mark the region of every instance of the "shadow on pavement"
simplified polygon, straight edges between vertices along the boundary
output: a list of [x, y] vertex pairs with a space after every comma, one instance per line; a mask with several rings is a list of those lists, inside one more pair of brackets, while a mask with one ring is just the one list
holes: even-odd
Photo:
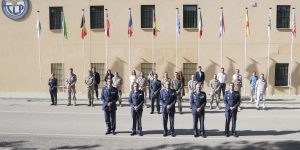
[[66, 149], [89, 149], [98, 148], [101, 146], [99, 145], [81, 145], [79, 146], [62, 146], [54, 148], [49, 149], [52, 150]]
[[[275, 136], [292, 134], [300, 132], [300, 130], [296, 130], [294, 131], [290, 130], [282, 131], [269, 130], [263, 131], [243, 130], [237, 130], [237, 133], [241, 136], [261, 136], [265, 135], [266, 136], [271, 135]], [[205, 130], [207, 137], [212, 136], [224, 136], [224, 131], [220, 130], [222, 131], [215, 129], [211, 129], [213, 130]], [[176, 129], [175, 127], [175, 134], [179, 136], [182, 135], [189, 135], [193, 136], [193, 129]], [[144, 135], [156, 134], [160, 134], [162, 135], [164, 131], [162, 130], [145, 130], [147, 131], [143, 131]], [[132, 133], [129, 131], [118, 131], [118, 133]]]
[[[300, 107], [267, 107], [269, 106], [265, 107], [268, 109], [266, 110], [295, 110], [300, 109]], [[246, 107], [242, 106], [243, 109], [256, 109], [256, 107]]]
[[[178, 135], [192, 135], [193, 134], [193, 130], [191, 129], [175, 129], [175, 134]], [[151, 134], [159, 134], [163, 135], [163, 132], [165, 131], [161, 130], [146, 130], [148, 131], [143, 131], [144, 135]]]
[[242, 131], [236, 131], [240, 134], [238, 135], [245, 136], [250, 136], [265, 135], [271, 135], [275, 136], [282, 135], [286, 135], [295, 133], [299, 133], [300, 131], [300, 130], [293, 131], [289, 130], [285, 131], [276, 131], [274, 130], [260, 131], [244, 130]]
[[256, 142], [252, 143], [247, 141], [239, 141], [237, 142], [224, 142], [219, 145], [214, 146], [210, 146], [192, 143], [188, 143], [168, 144], [164, 144], [152, 147], [145, 148], [145, 150], [153, 150], [171, 148], [175, 150], [186, 150], [184, 149], [191, 150], [226, 150], [233, 149], [256, 150], [279, 150], [283, 149], [294, 150], [299, 150], [300, 148], [300, 142], [298, 141], [291, 141], [271, 142], [266, 141], [260, 142]]
[[26, 142], [27, 141], [15, 141], [11, 142], [0, 142], [0, 147], [18, 147], [22, 145], [22, 144]]

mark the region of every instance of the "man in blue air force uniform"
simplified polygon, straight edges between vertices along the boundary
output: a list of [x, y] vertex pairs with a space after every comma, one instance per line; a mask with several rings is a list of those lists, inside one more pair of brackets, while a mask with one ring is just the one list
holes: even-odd
[[107, 79], [106, 85], [103, 89], [101, 94], [101, 98], [103, 102], [103, 104], [102, 108], [104, 112], [106, 125], [107, 127], [107, 132], [105, 133], [106, 135], [112, 133], [115, 135], [117, 133], [115, 132], [116, 126], [116, 112], [117, 108], [116, 103], [118, 100], [118, 89], [112, 86], [112, 81], [111, 79]]
[[168, 134], [168, 130], [167, 126], [168, 118], [169, 116], [170, 122], [170, 126], [171, 136], [174, 137], [175, 137], [174, 128], [174, 118], [175, 112], [176, 96], [176, 92], [175, 90], [170, 88], [170, 86], [171, 86], [169, 81], [168, 81], [166, 82], [165, 83], [165, 88], [161, 90], [160, 95], [160, 100], [162, 107], [163, 122], [164, 132], [163, 136], [166, 137]]
[[200, 120], [200, 137], [201, 135], [204, 139], [206, 137], [205, 132], [204, 126], [205, 108], [207, 100], [206, 99], [206, 93], [201, 91], [202, 89], [202, 85], [201, 83], [197, 83], [196, 87], [196, 91], [193, 92], [190, 97], [191, 101], [192, 111], [193, 119], [193, 123], [194, 137], [198, 137], [199, 133], [198, 132], [198, 120]]
[[142, 129], [142, 119], [143, 105], [145, 100], [144, 97], [144, 91], [140, 90], [139, 89], [139, 84], [135, 82], [133, 84], [133, 91], [131, 91], [129, 97], [128, 101], [130, 105], [131, 109], [131, 113], [133, 121], [132, 127], [132, 131], [131, 136], [135, 135], [136, 133], [136, 124], [138, 124], [138, 129], [140, 137], [141, 136], [143, 136]]
[[225, 126], [225, 136], [227, 137], [231, 136], [229, 134], [229, 129], [231, 119], [232, 121], [232, 134], [234, 137], [238, 137], [238, 135], [236, 133], [236, 123], [237, 117], [238, 107], [240, 104], [240, 93], [236, 91], [234, 91], [234, 84], [232, 83], [230, 83], [230, 87], [229, 85], [230, 90], [226, 91], [225, 98], [224, 97], [225, 111], [225, 115], [226, 119]]

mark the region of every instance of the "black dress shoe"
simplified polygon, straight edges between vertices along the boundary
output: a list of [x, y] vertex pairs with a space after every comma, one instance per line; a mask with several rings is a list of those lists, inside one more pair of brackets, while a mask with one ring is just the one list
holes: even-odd
[[108, 131], [105, 133], [107, 135], [111, 133], [112, 132]]
[[150, 114], [153, 114], [155, 112], [150, 112]]
[[113, 133], [111, 134], [116, 135], [116, 132], [114, 131], [111, 132]]
[[165, 138], [167, 135], [166, 131], [163, 135]]
[[130, 134], [131, 136], [136, 135], [136, 132], [133, 132]]
[[206, 135], [204, 134], [201, 135], [202, 138], [206, 138]]
[[235, 137], [240, 137], [235, 133], [231, 134]]
[[143, 136], [143, 132], [141, 130], [139, 133], [139, 136]]
[[158, 110], [158, 114], [161, 114], [160, 110], [159, 112]]
[[194, 137], [198, 137], [198, 134], [194, 134]]
[[171, 135], [173, 137], [175, 137], [176, 136], [174, 132], [172, 132]]
[[229, 134], [225, 134], [226, 137], [229, 137]]

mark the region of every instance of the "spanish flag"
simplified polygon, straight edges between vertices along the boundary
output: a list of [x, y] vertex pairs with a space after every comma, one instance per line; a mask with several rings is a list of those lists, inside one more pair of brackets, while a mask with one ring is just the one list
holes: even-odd
[[86, 38], [84, 37], [87, 36], [87, 31], [85, 21], [85, 17], [83, 12], [82, 21], [81, 19], [81, 24], [80, 28], [82, 29], [81, 34], [82, 39]]
[[246, 11], [246, 18], [245, 22], [246, 28], [246, 33], [245, 33], [248, 38], [250, 35], [250, 25], [248, 13], [248, 8]]
[[155, 10], [153, 10], [153, 36], [157, 36], [157, 26], [156, 19]]

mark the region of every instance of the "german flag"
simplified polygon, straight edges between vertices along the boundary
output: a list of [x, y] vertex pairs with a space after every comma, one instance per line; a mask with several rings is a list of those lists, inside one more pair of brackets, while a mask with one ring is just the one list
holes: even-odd
[[86, 38], [84, 37], [87, 36], [87, 31], [85, 22], [85, 18], [84, 14], [83, 14], [81, 22], [81, 24], [80, 28], [82, 29], [81, 34], [82, 39]]
[[156, 19], [155, 10], [153, 10], [153, 36], [157, 36], [157, 26]]

